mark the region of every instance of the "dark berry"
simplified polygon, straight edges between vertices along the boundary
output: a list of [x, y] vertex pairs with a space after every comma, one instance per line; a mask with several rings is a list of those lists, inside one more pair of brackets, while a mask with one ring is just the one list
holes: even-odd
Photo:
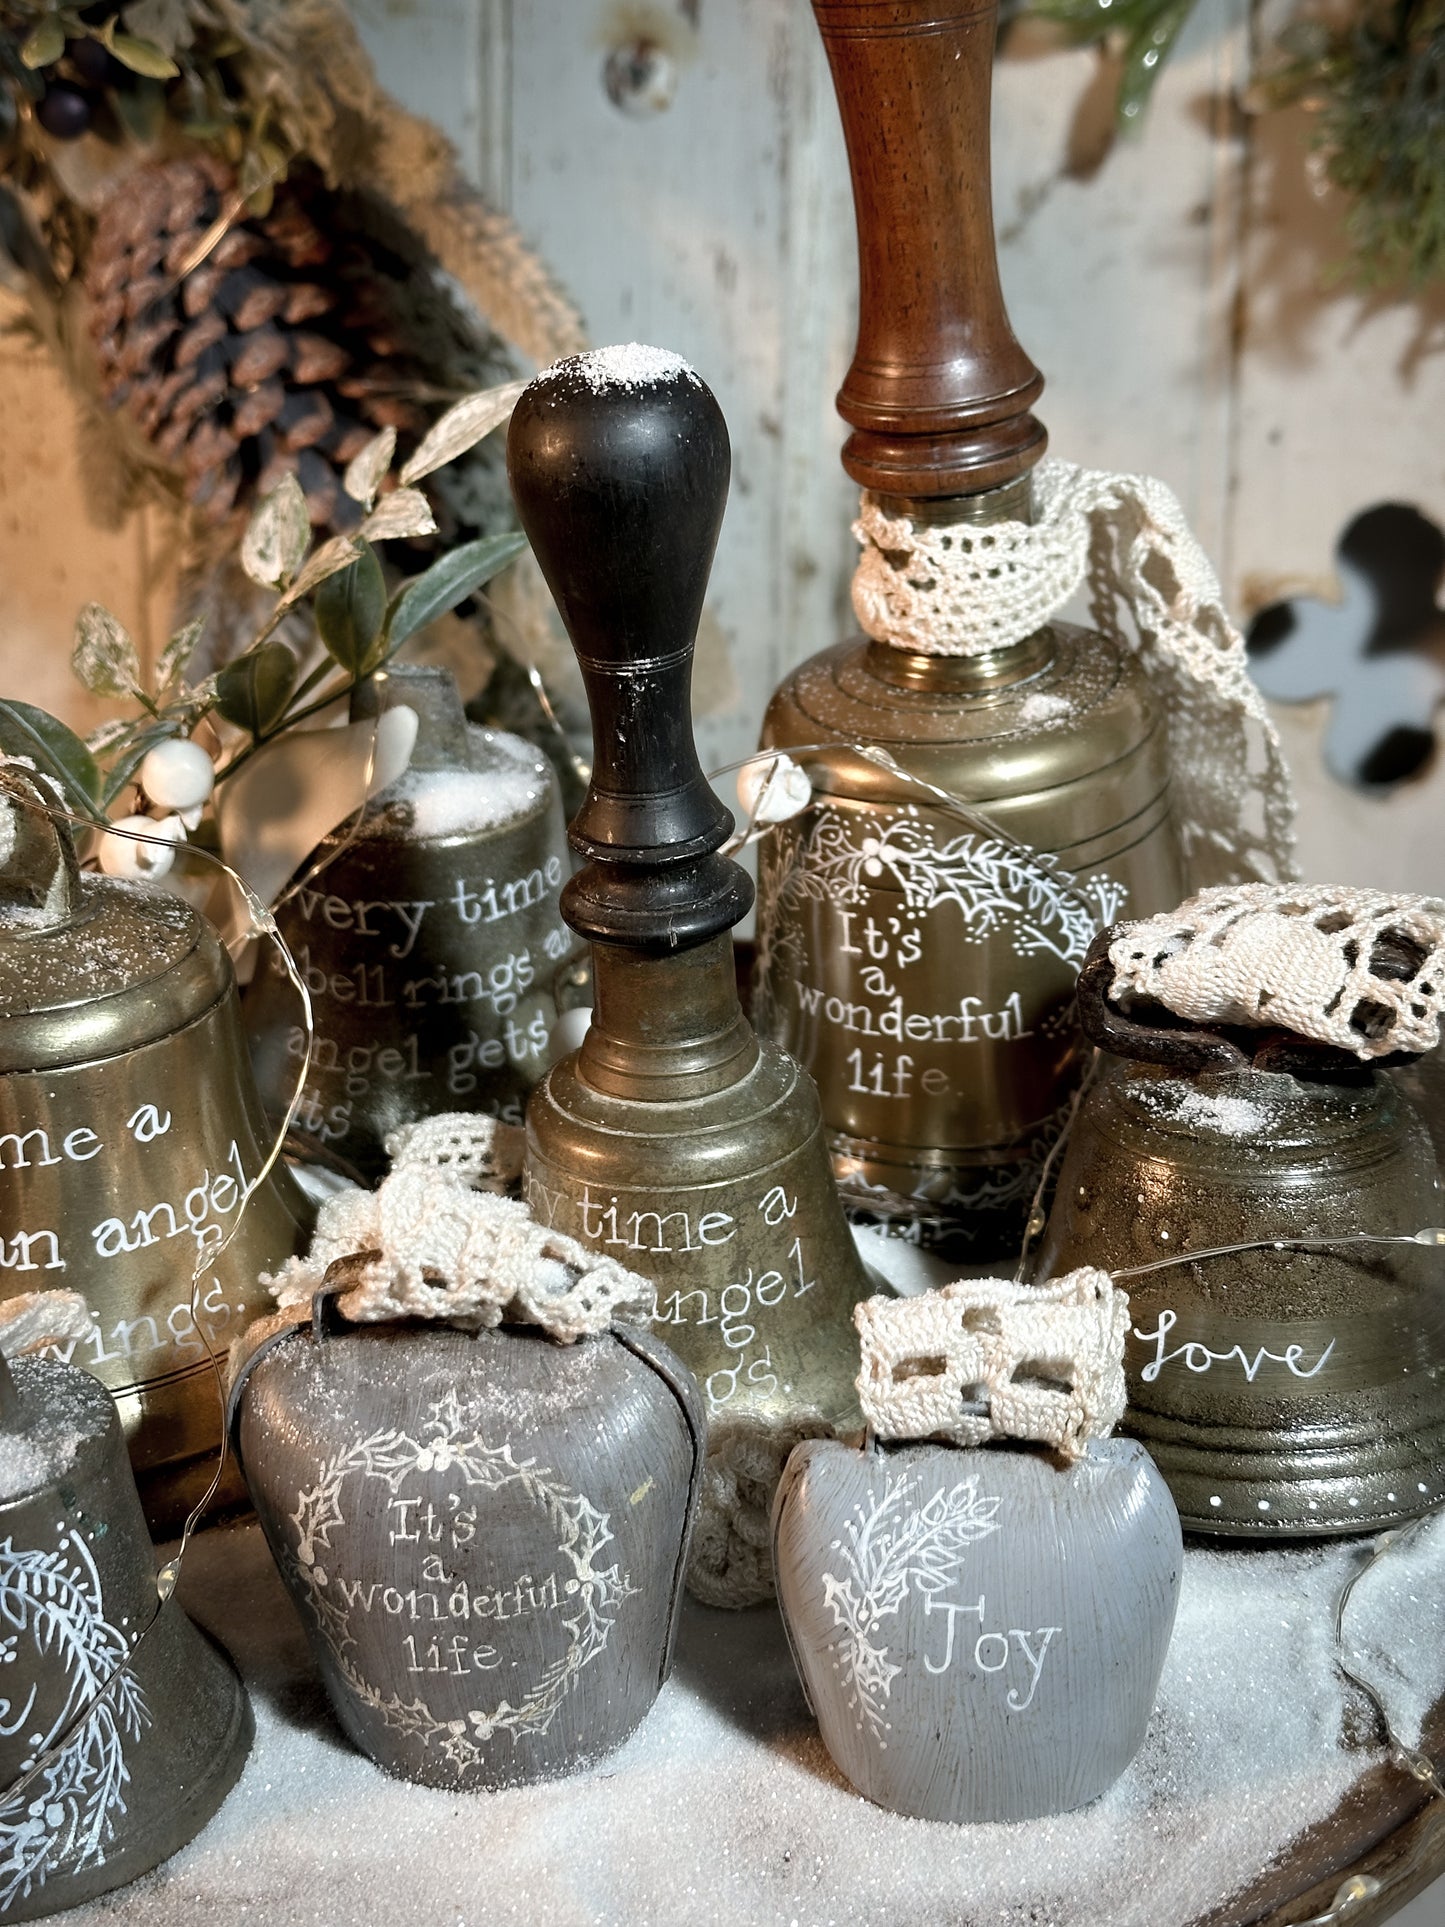
[[99, 41], [88, 37], [68, 42], [67, 51], [70, 64], [80, 81], [91, 87], [101, 87], [111, 82], [116, 64], [108, 51]]
[[57, 84], [48, 88], [36, 111], [38, 120], [45, 131], [57, 140], [66, 141], [80, 138], [90, 127], [92, 115], [90, 103], [82, 93], [64, 84]]

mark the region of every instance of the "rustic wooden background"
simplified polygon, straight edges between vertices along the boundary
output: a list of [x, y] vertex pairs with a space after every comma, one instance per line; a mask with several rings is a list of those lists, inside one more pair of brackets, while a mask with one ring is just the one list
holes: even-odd
[[[851, 211], [835, 110], [809, 10], [796, 0], [352, 0], [360, 26], [391, 87], [450, 131], [481, 184], [518, 219], [580, 301], [595, 340], [647, 338], [685, 353], [717, 389], [732, 430], [736, 466], [704, 645], [703, 755], [716, 765], [751, 748], [764, 700], [785, 666], [838, 635], [847, 622], [850, 492], [835, 459], [842, 435], [831, 401], [852, 341], [854, 268]], [[1406, 500], [1445, 523], [1445, 461], [1437, 428], [1445, 395], [1445, 300], [1366, 300], [1332, 278], [1343, 254], [1341, 203], [1311, 176], [1302, 113], [1241, 114], [1236, 98], [1278, 0], [1209, 0], [1162, 79], [1145, 130], [1086, 174], [1102, 90], [1099, 58], [1015, 28], [997, 69], [996, 202], [1005, 287], [1017, 331], [1050, 380], [1042, 409], [1058, 453], [1094, 465], [1152, 470], [1175, 486], [1217, 562], [1240, 619], [1283, 593], [1337, 594], [1333, 545], [1351, 514], [1381, 500]], [[152, 637], [163, 629], [169, 585], [164, 531], [142, 516], [118, 534], [93, 531], [80, 509], [69, 403], [56, 377], [18, 343], [0, 347], [0, 415], [8, 429], [0, 489], [0, 687], [83, 718], [64, 661], [78, 604], [98, 596]], [[1303, 805], [1302, 857], [1312, 877], [1445, 888], [1445, 847], [1432, 831], [1445, 797], [1441, 763], [1387, 795], [1361, 793], [1324, 773], [1319, 748], [1328, 704], [1279, 710]], [[665, 48], [676, 69], [670, 105], [627, 115], [607, 97], [607, 55], [642, 36]]]

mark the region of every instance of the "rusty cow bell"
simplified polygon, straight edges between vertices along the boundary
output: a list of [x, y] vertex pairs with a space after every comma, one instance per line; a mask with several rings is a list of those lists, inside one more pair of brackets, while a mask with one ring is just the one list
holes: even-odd
[[1445, 1501], [1445, 1261], [1441, 1178], [1427, 1128], [1386, 1067], [1427, 1043], [1440, 1008], [1442, 906], [1347, 889], [1246, 887], [1206, 891], [1169, 914], [1103, 932], [1080, 978], [1080, 1006], [1086, 1031], [1106, 1054], [1073, 1126], [1039, 1257], [1039, 1275], [1082, 1263], [1110, 1268], [1131, 1296], [1126, 1429], [1145, 1444], [1169, 1482], [1188, 1531], [1258, 1538], [1377, 1531]]

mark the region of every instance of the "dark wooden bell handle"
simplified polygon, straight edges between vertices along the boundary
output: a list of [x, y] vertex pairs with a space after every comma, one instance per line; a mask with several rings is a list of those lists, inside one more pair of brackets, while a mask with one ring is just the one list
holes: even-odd
[[1392, 1053], [1365, 1064], [1351, 1053], [1278, 1027], [1199, 1026], [1179, 1017], [1161, 1005], [1136, 1003], [1123, 1010], [1110, 997], [1115, 975], [1108, 948], [1119, 933], [1117, 925], [1100, 932], [1090, 945], [1076, 985], [1080, 1025], [1091, 1042], [1119, 1056], [1152, 1063], [1186, 1074], [1250, 1069], [1347, 1082], [1365, 1081], [1376, 1068], [1392, 1068], [1410, 1061], [1413, 1053]]
[[667, 951], [690, 947], [730, 929], [752, 904], [751, 884], [738, 867], [714, 855], [734, 823], [701, 771], [692, 734], [690, 688], [695, 637], [729, 486], [730, 448], [722, 413], [708, 387], [681, 363], [634, 347], [569, 358], [544, 371], [520, 396], [508, 434], [508, 472], [517, 511], [578, 656], [591, 714], [594, 744], [592, 780], [568, 839], [587, 865], [564, 889], [562, 911], [574, 929], [591, 940]]
[[1012, 334], [1000, 287], [991, 202], [990, 107], [999, 0], [811, 0], [832, 72], [848, 152], [858, 232], [860, 308], [857, 349], [837, 399], [838, 410], [853, 429], [842, 456], [845, 470], [864, 488], [895, 496], [935, 499], [1000, 487], [1022, 476], [1043, 454], [1047, 435], [1031, 412], [1044, 380]]

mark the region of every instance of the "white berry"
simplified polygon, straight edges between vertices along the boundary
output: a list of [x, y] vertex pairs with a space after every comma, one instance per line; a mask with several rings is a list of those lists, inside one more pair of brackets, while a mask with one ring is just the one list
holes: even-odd
[[[174, 846], [185, 839], [185, 827], [175, 814], [159, 821], [143, 815], [130, 815], [115, 821], [114, 830], [135, 833], [126, 836], [107, 833], [99, 840], [98, 859], [102, 870], [108, 875], [129, 880], [158, 880], [169, 873], [174, 863]], [[154, 840], [140, 841], [134, 839], [141, 836]]]
[[161, 743], [149, 751], [140, 765], [138, 777], [146, 796], [158, 807], [179, 812], [197, 811], [206, 802], [214, 789], [215, 771], [211, 758], [201, 746], [192, 740], [174, 738]]
[[806, 808], [811, 800], [811, 783], [805, 771], [786, 755], [780, 752], [770, 757], [758, 756], [744, 766], [737, 779], [738, 796], [745, 818], [758, 827], [788, 820]]

